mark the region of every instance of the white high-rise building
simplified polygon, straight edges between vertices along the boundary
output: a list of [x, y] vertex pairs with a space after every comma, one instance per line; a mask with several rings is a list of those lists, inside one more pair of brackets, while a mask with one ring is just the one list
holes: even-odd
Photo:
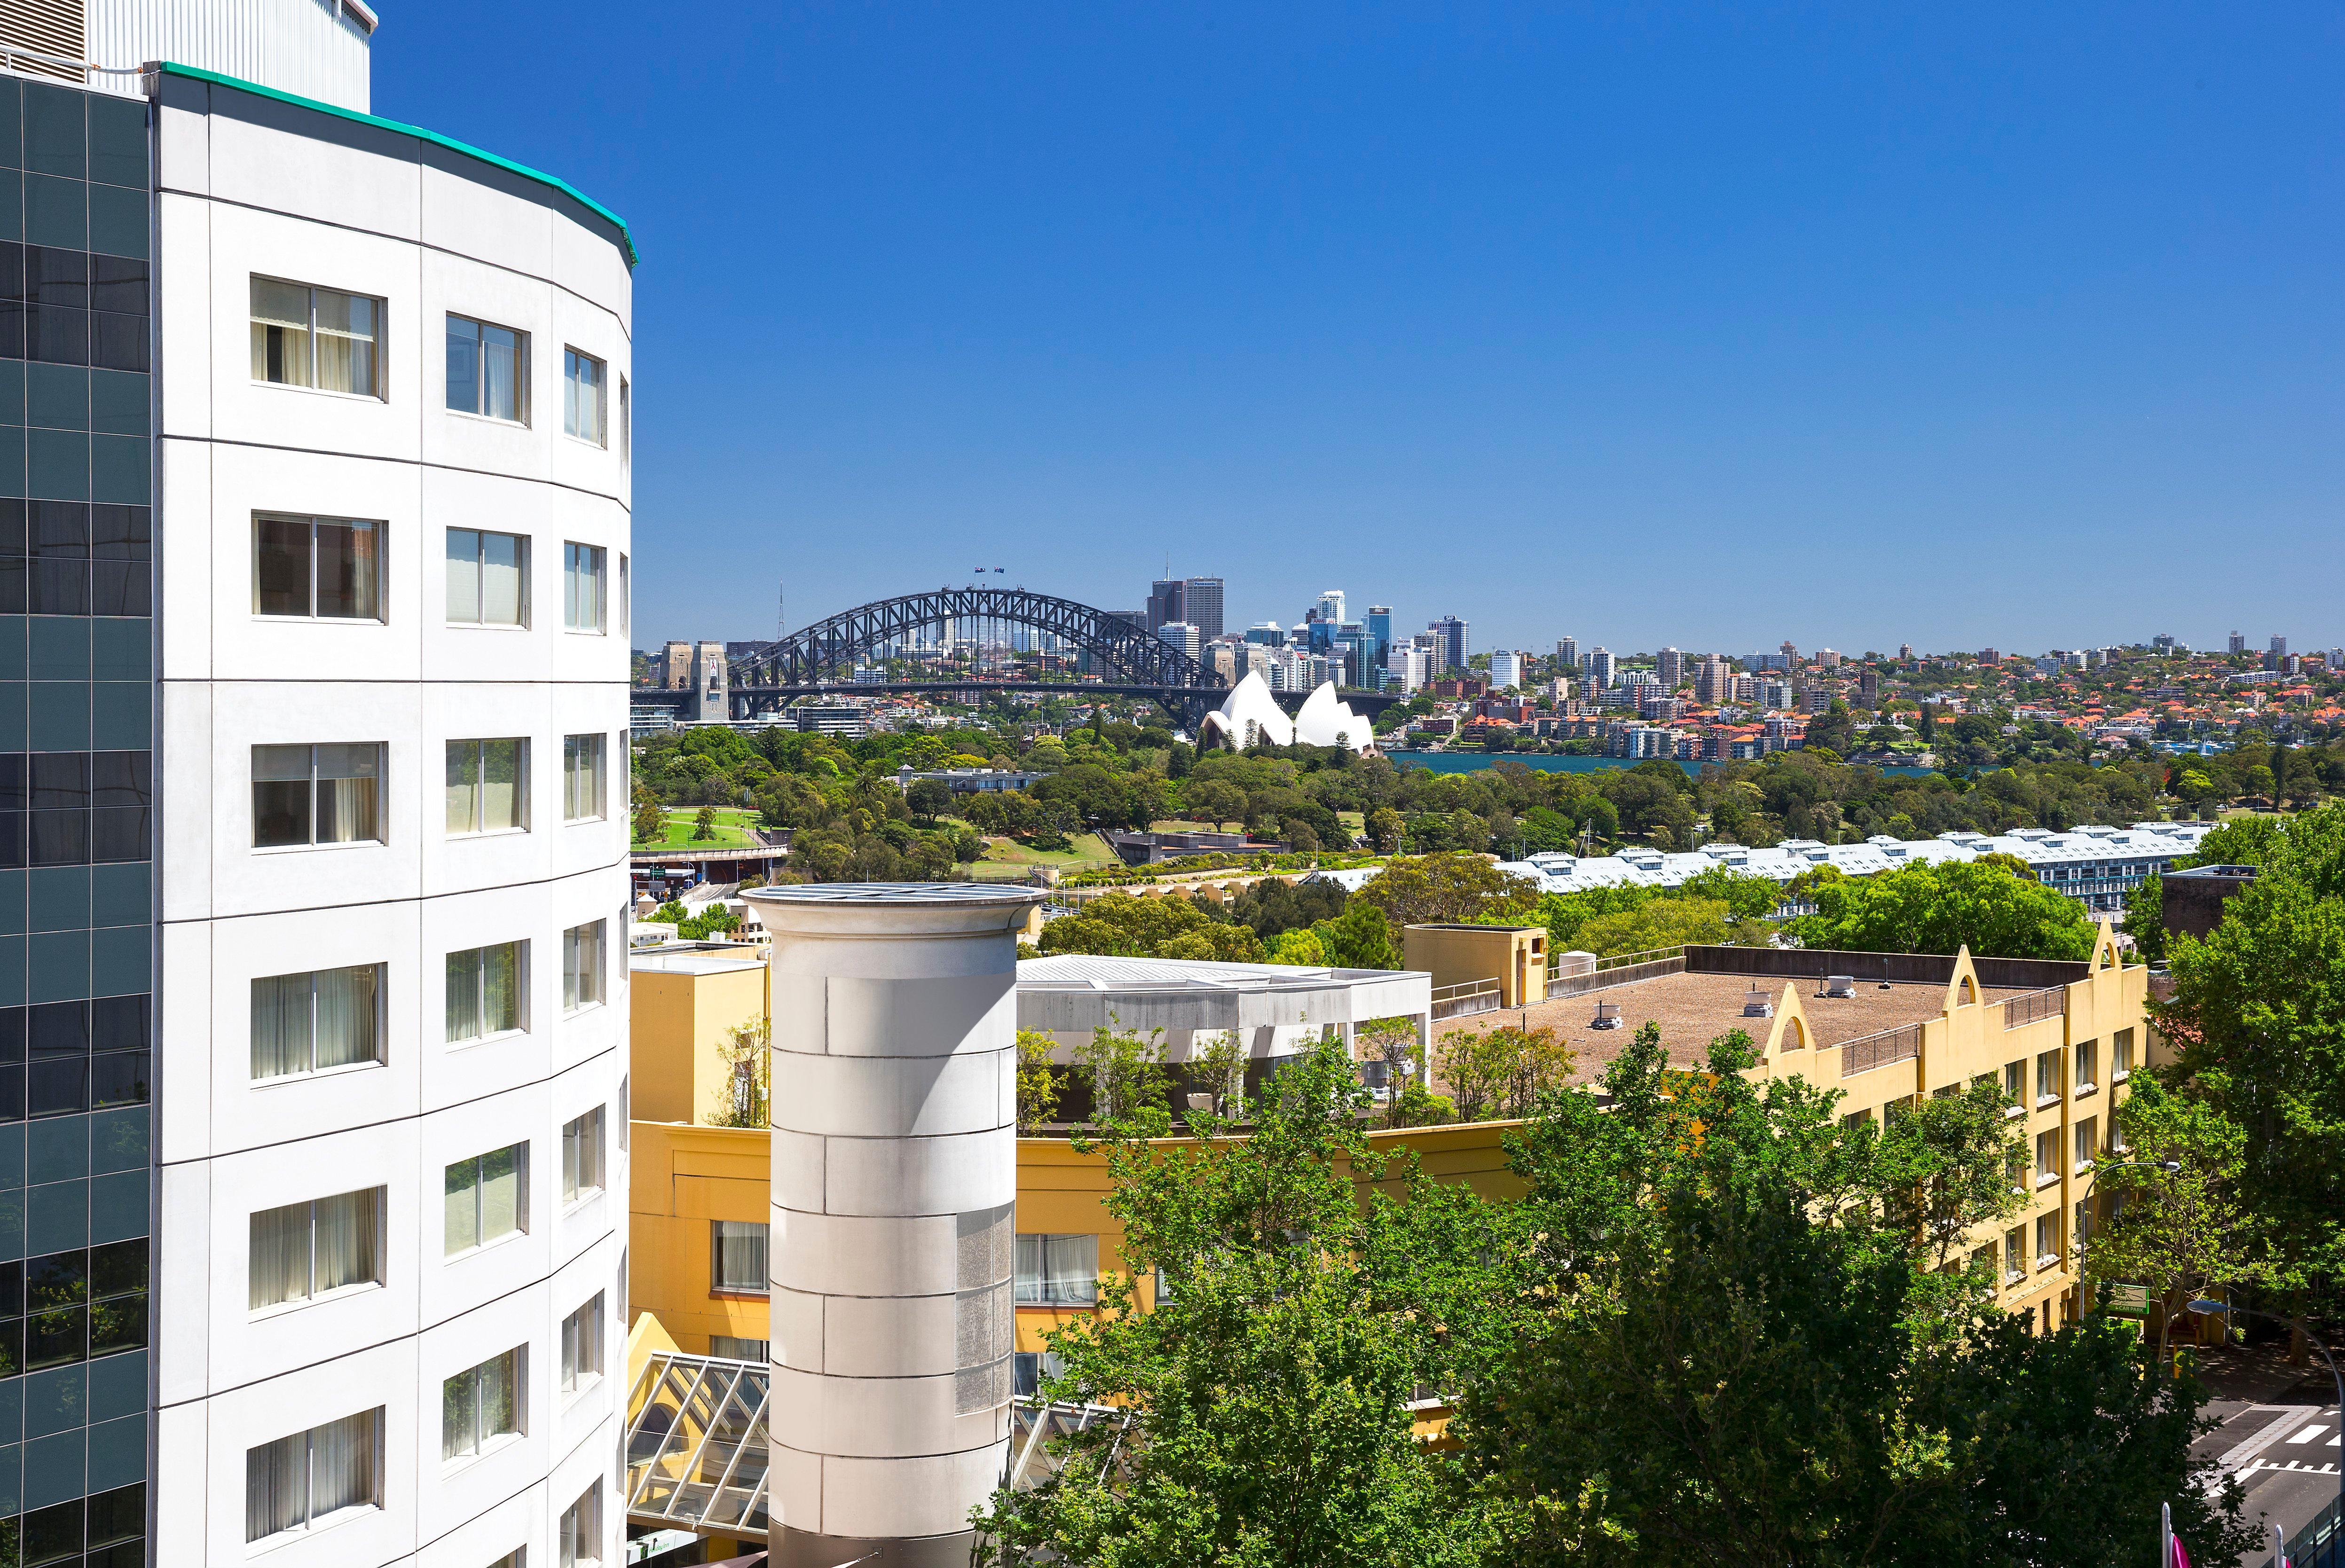
[[1495, 651], [1489, 656], [1489, 684], [1494, 691], [1522, 687], [1524, 683], [1524, 657], [1518, 652]]
[[1387, 683], [1404, 693], [1415, 693], [1431, 679], [1433, 653], [1431, 649], [1418, 642], [1395, 645], [1387, 654]]
[[0, 816], [23, 937], [0, 938], [0, 1027], [35, 1040], [34, 1067], [0, 1067], [0, 1181], [25, 1190], [0, 1262], [92, 1301], [0, 1378], [0, 1407], [25, 1416], [0, 1437], [0, 1531], [81, 1563], [350, 1565], [618, 1563], [624, 1334], [629, 466], [632, 245], [624, 224], [557, 179], [366, 112], [372, 13], [356, 0], [60, 5], [0, 11], [0, 159], [26, 185], [29, 310], [0, 318], [0, 501], [26, 570], [0, 576], [0, 639], [18, 639], [0, 699], [0, 774], [28, 775], [47, 812]]
[[1332, 588], [1323, 592], [1316, 603], [1319, 620], [1340, 626], [1347, 621], [1345, 611], [1345, 595], [1344, 590]]
[[1599, 693], [1613, 683], [1616, 666], [1615, 657], [1606, 649], [1599, 644], [1590, 649], [1585, 656], [1585, 669], [1588, 689], [1591, 695]]

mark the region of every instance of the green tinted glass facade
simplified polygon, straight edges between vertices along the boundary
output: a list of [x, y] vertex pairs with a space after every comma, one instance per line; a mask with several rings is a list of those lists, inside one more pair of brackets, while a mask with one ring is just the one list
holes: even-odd
[[144, 102], [0, 76], [0, 1563], [129, 1565], [146, 1562], [153, 929], [151, 313], [149, 108]]

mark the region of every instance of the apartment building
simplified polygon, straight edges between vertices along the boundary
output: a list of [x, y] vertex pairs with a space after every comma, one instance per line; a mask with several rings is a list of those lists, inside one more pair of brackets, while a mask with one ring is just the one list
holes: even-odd
[[624, 806], [632, 244], [623, 223], [554, 178], [367, 111], [373, 13], [355, 0], [293, 5], [66, 4], [0, 15], [0, 163], [25, 197], [22, 236], [0, 246], [10, 296], [0, 354], [0, 633], [14, 643], [0, 705], [0, 776], [13, 793], [0, 884], [0, 1024], [20, 1045], [0, 1074], [0, 1173], [25, 1220], [0, 1234], [10, 1377], [0, 1380], [0, 1532], [39, 1563], [581, 1564], [619, 1561], [617, 1342], [624, 1303], [625, 1068]]

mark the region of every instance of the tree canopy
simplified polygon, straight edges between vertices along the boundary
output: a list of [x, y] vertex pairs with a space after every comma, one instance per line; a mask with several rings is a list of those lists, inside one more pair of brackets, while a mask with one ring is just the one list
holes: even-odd
[[2077, 961], [2090, 957], [2097, 929], [2082, 904], [2037, 881], [2032, 874], [2014, 870], [2008, 857], [1986, 856], [1975, 861], [1914, 865], [1868, 876], [1822, 883], [1812, 891], [1817, 912], [1791, 922], [1791, 932], [1809, 948], [1900, 953], [1952, 953], [1965, 945], [1974, 955]]

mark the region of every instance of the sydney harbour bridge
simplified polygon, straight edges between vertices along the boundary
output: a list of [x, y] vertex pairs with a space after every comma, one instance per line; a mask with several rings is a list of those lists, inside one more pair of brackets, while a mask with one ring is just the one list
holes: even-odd
[[[1070, 695], [1111, 694], [1152, 698], [1191, 727], [1228, 695], [1221, 674], [1129, 617], [1023, 588], [947, 587], [859, 605], [772, 642], [756, 643], [710, 671], [695, 665], [694, 684], [685, 688], [635, 688], [630, 695], [635, 706], [667, 706], [684, 720], [745, 720], [773, 714], [796, 699], [878, 693], [929, 693], [947, 701], [974, 702], [989, 692], [1024, 691]], [[1015, 651], [1021, 631], [1030, 645], [1041, 633], [1086, 655], [1091, 677], [1051, 679], [1030, 670]], [[857, 668], [880, 650], [946, 650], [965, 649], [959, 660], [929, 660], [915, 678], [856, 679]], [[1339, 693], [1358, 711], [1380, 711], [1396, 698], [1383, 693], [1346, 690]], [[1306, 693], [1279, 693], [1290, 706]]]

